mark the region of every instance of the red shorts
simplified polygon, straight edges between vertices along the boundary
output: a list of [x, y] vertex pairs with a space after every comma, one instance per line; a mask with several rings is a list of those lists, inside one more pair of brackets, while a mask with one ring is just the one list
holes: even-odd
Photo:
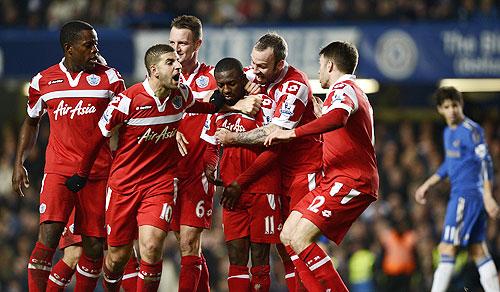
[[352, 224], [364, 211], [372, 202], [376, 200], [373, 196], [361, 193], [344, 185], [336, 183], [340, 187], [336, 191], [322, 192], [321, 188], [317, 188], [311, 192], [298, 204], [292, 209], [302, 213], [302, 217], [309, 220], [322, 231], [322, 234], [339, 245]]
[[260, 243], [280, 243], [279, 235], [282, 228], [282, 221], [279, 195], [267, 194], [255, 194], [243, 193], [237, 205], [233, 211], [223, 209], [223, 228], [225, 236], [225, 240], [229, 241], [245, 237], [249, 237], [251, 242]]
[[174, 200], [172, 192], [165, 188], [155, 186], [150, 188], [126, 194], [121, 193], [108, 189], [109, 203], [107, 203], [106, 216], [107, 241], [109, 246], [121, 246], [131, 243], [138, 235], [138, 226], [147, 225], [153, 226], [168, 232], [170, 228], [170, 222], [172, 218]]
[[65, 248], [69, 246], [76, 245], [77, 245], [81, 246], [82, 240], [81, 236], [79, 235], [74, 234], [74, 227], [75, 211], [74, 208], [65, 227], [59, 242], [59, 249], [63, 250]]
[[175, 201], [174, 214], [171, 225], [171, 229], [175, 231], [180, 231], [180, 225], [209, 229], [211, 226], [214, 189], [214, 185], [209, 183], [204, 173], [199, 176], [178, 180], [178, 193]]
[[282, 178], [283, 188], [285, 196], [289, 197], [288, 202], [289, 202], [288, 206], [284, 204], [284, 211], [287, 216], [290, 212], [290, 208], [294, 208], [301, 200], [304, 197], [318, 186], [321, 180], [322, 176], [320, 173], [310, 173], [308, 174], [299, 174], [295, 176], [283, 176]]
[[44, 175], [40, 195], [40, 204], [39, 208], [40, 214], [40, 223], [51, 221], [67, 223], [73, 209], [75, 209], [74, 233], [97, 237], [105, 237], [104, 221], [105, 211], [105, 192], [107, 183], [107, 179], [89, 179], [85, 187], [76, 194], [72, 192], [65, 186], [65, 182], [68, 176], [49, 173]]

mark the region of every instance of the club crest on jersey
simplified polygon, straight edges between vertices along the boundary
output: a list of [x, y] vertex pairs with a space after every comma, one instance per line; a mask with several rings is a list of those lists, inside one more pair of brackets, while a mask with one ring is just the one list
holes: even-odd
[[178, 96], [174, 96], [172, 100], [172, 103], [175, 109], [179, 109], [183, 106], [182, 105], [183, 100], [181, 96], [177, 95]]
[[97, 86], [100, 83], [101, 77], [94, 74], [92, 74], [88, 76], [87, 75], [86, 79], [89, 84], [89, 85], [93, 86]]
[[196, 79], [196, 85], [200, 88], [204, 88], [208, 86], [209, 84], [209, 78], [206, 76], [201, 76]]

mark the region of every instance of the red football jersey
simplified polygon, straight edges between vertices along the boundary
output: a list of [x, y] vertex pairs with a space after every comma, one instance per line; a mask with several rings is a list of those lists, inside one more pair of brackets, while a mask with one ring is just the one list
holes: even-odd
[[[27, 110], [29, 117], [37, 118], [48, 112], [50, 124], [50, 134], [46, 152], [45, 173], [55, 173], [65, 175], [72, 175], [78, 171], [78, 163], [84, 155], [82, 145], [87, 144], [87, 139], [95, 130], [98, 122], [110, 100], [125, 89], [124, 83], [119, 73], [114, 69], [103, 65], [97, 64], [91, 72], [70, 73], [64, 65], [64, 58], [60, 63], [52, 66], [36, 75], [30, 83]], [[108, 177], [111, 158], [111, 152], [108, 143], [100, 150], [89, 176], [95, 178], [104, 178]]]
[[[178, 130], [185, 136], [189, 143], [186, 147], [187, 147], [188, 154], [179, 162], [178, 177], [185, 177], [188, 175], [195, 175], [195, 176], [203, 171], [203, 155], [205, 151], [206, 144], [201, 141], [200, 136], [204, 125], [207, 118], [207, 114], [185, 113]], [[213, 67], [200, 62], [194, 71], [188, 76], [181, 73], [181, 82], [191, 88], [194, 99], [202, 101], [207, 99], [217, 87], [216, 81], [213, 75]]]
[[346, 110], [349, 114], [348, 121], [344, 127], [323, 134], [323, 162], [324, 176], [321, 184], [323, 191], [335, 193], [334, 182], [344, 184], [357, 191], [377, 197], [379, 180], [374, 144], [373, 110], [366, 95], [355, 82], [355, 75], [344, 75], [332, 86], [324, 102], [322, 110], [324, 114], [338, 108]]
[[113, 190], [124, 193], [128, 193], [168, 182], [173, 182], [175, 168], [181, 157], [177, 147], [175, 136], [185, 110], [195, 103], [191, 91], [187, 86], [180, 84], [178, 89], [172, 90], [169, 96], [162, 102], [155, 95], [147, 79], [143, 82], [136, 84], [120, 94], [111, 102], [99, 122], [99, 126], [103, 135], [109, 137], [113, 128], [120, 124], [118, 146], [112, 165], [108, 184]]
[[[276, 103], [276, 109], [271, 123], [287, 129], [291, 129], [309, 122], [315, 119], [314, 110], [312, 100], [312, 91], [307, 77], [304, 73], [285, 62], [285, 66], [280, 76], [272, 83], [263, 87], [267, 95], [274, 99]], [[288, 176], [292, 176], [317, 172], [321, 169], [321, 163], [322, 155], [320, 135], [301, 137], [289, 143], [283, 143], [280, 159], [282, 174]], [[252, 69], [245, 72], [248, 78], [252, 81]]]
[[[218, 128], [223, 128], [233, 132], [246, 132], [270, 123], [274, 114], [276, 105], [274, 100], [263, 94], [262, 106], [259, 112], [253, 117], [237, 112], [222, 113], [211, 115], [204, 128], [201, 138], [211, 144], [216, 145], [215, 133]], [[226, 186], [237, 178], [239, 174], [249, 167], [261, 152], [265, 150], [264, 146], [248, 145], [236, 145], [234, 146], [224, 146], [223, 153], [220, 163], [221, 178]], [[280, 181], [281, 179], [278, 166], [275, 162], [267, 173], [263, 174], [247, 188], [245, 188], [245, 193], [268, 193], [281, 194]]]

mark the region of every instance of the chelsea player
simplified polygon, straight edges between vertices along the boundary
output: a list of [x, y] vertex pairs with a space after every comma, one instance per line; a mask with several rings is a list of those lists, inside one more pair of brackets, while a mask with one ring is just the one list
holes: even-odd
[[492, 160], [484, 137], [483, 129], [476, 123], [463, 115], [463, 101], [461, 93], [453, 87], [442, 87], [437, 90], [435, 94], [438, 112], [443, 116], [447, 124], [444, 134], [445, 160], [436, 173], [429, 178], [416, 190], [415, 198], [418, 203], [425, 204], [426, 200], [425, 196], [429, 188], [448, 177], [451, 185], [451, 193], [446, 212], [442, 237], [438, 248], [440, 255], [440, 262], [435, 272], [432, 287], [432, 292], [446, 291], [452, 276], [456, 253], [460, 247], [468, 246], [469, 252], [475, 262], [479, 272], [481, 285], [486, 292], [493, 291], [500, 292], [498, 274], [494, 263], [489, 253], [485, 242], [486, 236], [487, 212], [490, 217], [495, 218], [499, 216], [499, 208], [492, 194], [493, 172]]

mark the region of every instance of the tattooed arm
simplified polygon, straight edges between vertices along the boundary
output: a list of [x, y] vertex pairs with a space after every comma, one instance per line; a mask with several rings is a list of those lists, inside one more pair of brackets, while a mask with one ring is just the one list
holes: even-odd
[[268, 135], [276, 129], [280, 129], [282, 128], [271, 123], [263, 127], [257, 128], [247, 132], [239, 133], [231, 132], [225, 129], [217, 129], [216, 136], [220, 143], [224, 145], [233, 145], [237, 144], [254, 145], [258, 144], [262, 145]]

